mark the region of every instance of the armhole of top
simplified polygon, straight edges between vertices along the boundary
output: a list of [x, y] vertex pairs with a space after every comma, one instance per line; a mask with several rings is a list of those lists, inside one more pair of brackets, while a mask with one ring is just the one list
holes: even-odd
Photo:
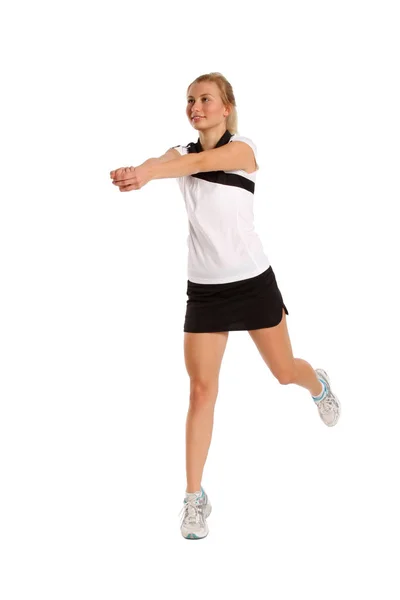
[[171, 149], [174, 149], [178, 151], [181, 156], [182, 154], [182, 156], [188, 153], [188, 147], [186, 146], [178, 145], [173, 147], [169, 148]]

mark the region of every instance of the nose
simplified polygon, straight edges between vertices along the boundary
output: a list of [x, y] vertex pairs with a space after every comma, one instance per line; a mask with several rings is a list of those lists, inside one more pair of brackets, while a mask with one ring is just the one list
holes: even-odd
[[201, 113], [200, 107], [196, 103], [192, 103], [189, 108], [190, 108], [190, 114], [193, 115], [200, 115]]

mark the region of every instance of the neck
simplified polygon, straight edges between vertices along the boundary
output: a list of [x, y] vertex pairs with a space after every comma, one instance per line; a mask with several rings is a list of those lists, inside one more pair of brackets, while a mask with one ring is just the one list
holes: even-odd
[[213, 149], [224, 134], [227, 130], [226, 123], [219, 124], [215, 127], [208, 129], [204, 131], [199, 131], [199, 137], [202, 148], [205, 150]]

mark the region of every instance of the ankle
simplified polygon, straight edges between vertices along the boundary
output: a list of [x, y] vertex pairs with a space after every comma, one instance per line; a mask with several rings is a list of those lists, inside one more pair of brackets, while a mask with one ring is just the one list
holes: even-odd
[[186, 494], [201, 493], [201, 486], [198, 487], [198, 488], [187, 486], [186, 493]]
[[325, 395], [327, 390], [326, 391], [326, 386], [324, 381], [318, 378], [318, 380], [320, 383], [322, 387], [321, 386], [319, 393], [316, 395], [311, 394], [314, 401], [318, 401], [322, 399]]

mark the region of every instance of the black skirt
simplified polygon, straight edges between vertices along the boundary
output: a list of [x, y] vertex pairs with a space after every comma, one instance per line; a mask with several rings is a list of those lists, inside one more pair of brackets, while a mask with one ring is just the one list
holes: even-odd
[[273, 327], [279, 324], [282, 318], [282, 309], [289, 315], [278, 286], [272, 266], [265, 271], [254, 277], [238, 281], [219, 284], [201, 284], [187, 281], [187, 294], [188, 298], [184, 326], [184, 332], [192, 332], [196, 333], [247, 330]]

